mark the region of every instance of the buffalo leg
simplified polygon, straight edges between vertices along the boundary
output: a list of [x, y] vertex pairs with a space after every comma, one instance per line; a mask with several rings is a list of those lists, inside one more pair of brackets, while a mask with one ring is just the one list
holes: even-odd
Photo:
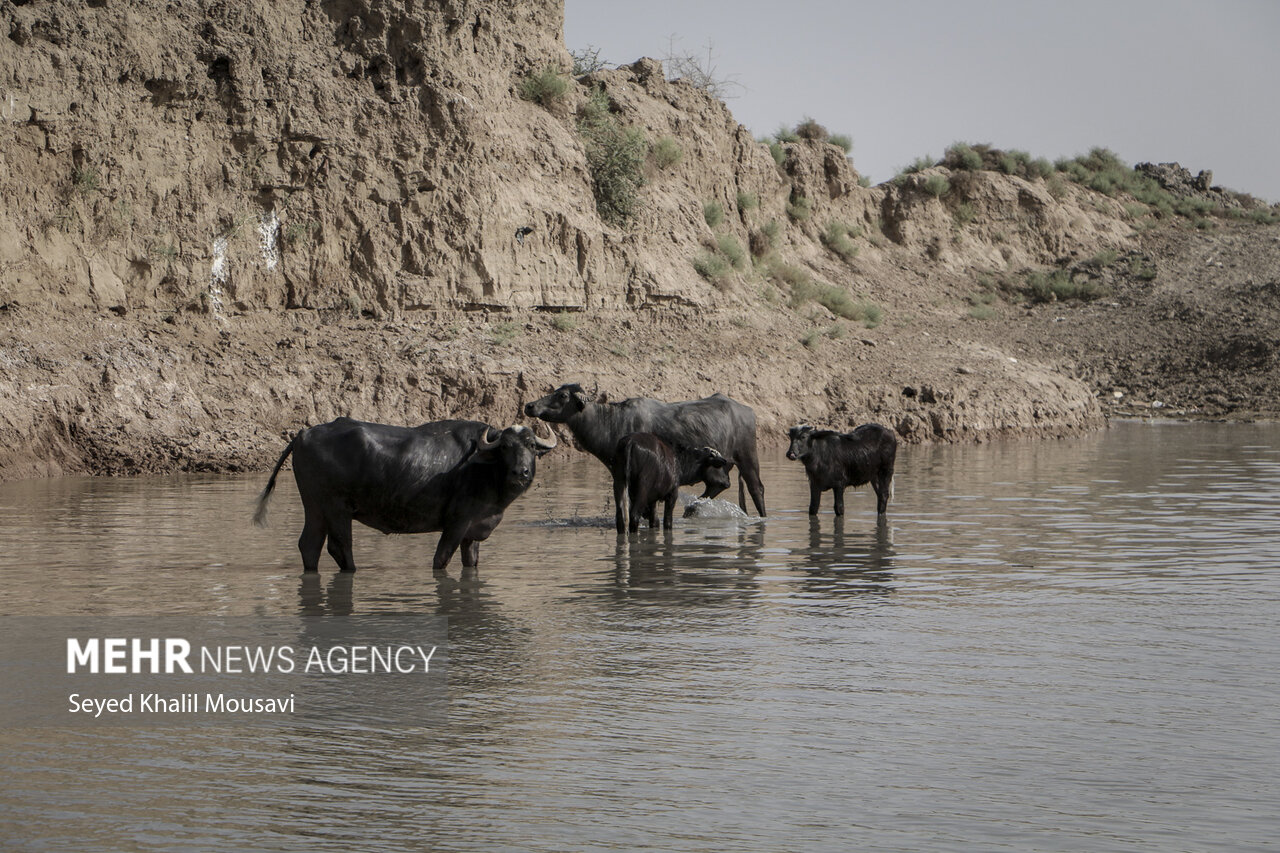
[[298, 547], [301, 554], [305, 572], [317, 572], [320, 555], [326, 538], [324, 516], [307, 510], [305, 516], [304, 527], [298, 542]]
[[818, 514], [820, 505], [822, 488], [816, 482], [810, 481], [810, 500], [808, 514], [812, 516]]
[[433, 560], [433, 575], [445, 575], [448, 563], [464, 538], [460, 535], [446, 530], [441, 535]]
[[892, 489], [893, 475], [893, 469], [891, 465], [886, 468], [882, 468], [874, 484], [875, 490], [877, 497], [877, 510], [878, 514], [883, 515], [887, 512], [887, 506]]
[[674, 508], [678, 500], [678, 487], [665, 497], [664, 502], [663, 527], [666, 530], [670, 530], [673, 525], [673, 516]]
[[464, 568], [476, 568], [478, 564], [478, 557], [479, 541], [464, 538], [461, 543], [461, 557]]
[[646, 507], [646, 519], [649, 529], [657, 529], [657, 506], [658, 500], [656, 499]]
[[348, 517], [337, 521], [331, 519], [327, 525], [328, 545], [328, 551], [343, 572], [356, 572], [356, 566], [354, 562], [351, 519]]
[[746, 509], [745, 503], [741, 499], [741, 489], [743, 480], [745, 480], [746, 486], [756, 510], [759, 516], [763, 517], [767, 515], [765, 506], [763, 485], [758, 473], [758, 462], [753, 458], [743, 460], [739, 467], [740, 491], [740, 503], [745, 513]]
[[879, 480], [875, 480], [872, 484], [877, 500], [877, 514], [884, 515], [887, 508], [887, 489], [883, 486]]
[[626, 489], [626, 483], [624, 478], [614, 476], [614, 483], [615, 515], [615, 524], [617, 533], [623, 533], [625, 529], [624, 525], [623, 504], [623, 496]]
[[844, 487], [840, 486], [833, 487], [834, 514], [837, 516], [844, 516]]

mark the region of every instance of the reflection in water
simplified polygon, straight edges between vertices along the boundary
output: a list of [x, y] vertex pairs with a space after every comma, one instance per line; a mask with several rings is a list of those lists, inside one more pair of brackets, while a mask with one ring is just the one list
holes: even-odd
[[[892, 592], [892, 555], [891, 529], [886, 516], [877, 516], [873, 533], [845, 535], [845, 516], [809, 516], [809, 542], [804, 569], [808, 577], [800, 586], [804, 595], [845, 595], [886, 594]], [[825, 525], [831, 525], [830, 536], [825, 531]]]
[[774, 514], [767, 518], [682, 518], [672, 530], [615, 536], [607, 472], [591, 458], [553, 459], [487, 542], [478, 573], [438, 582], [428, 570], [432, 537], [387, 537], [357, 529], [360, 572], [301, 575], [293, 536], [301, 522], [296, 494], [281, 493], [270, 530], [247, 523], [262, 478], [179, 477], [120, 480], [69, 479], [0, 485], [0, 562], [9, 613], [90, 615], [108, 630], [115, 615], [165, 613], [193, 619], [271, 612], [298, 619], [299, 630], [350, 616], [419, 613], [449, 617], [449, 719], [420, 729], [52, 729], [0, 732], [5, 779], [0, 800], [5, 845], [19, 849], [600, 850], [1089, 849], [1261, 849], [1272, 843], [1274, 767], [1280, 762], [1280, 641], [1279, 426], [1126, 424], [1076, 442], [902, 448], [888, 519], [877, 519], [869, 495], [850, 496], [848, 516], [808, 516], [805, 474], [776, 452], [761, 465]]
[[323, 582], [318, 572], [302, 572], [299, 589], [299, 608], [302, 613], [310, 615], [348, 615], [355, 612], [353, 593], [355, 573], [336, 572], [327, 583]]

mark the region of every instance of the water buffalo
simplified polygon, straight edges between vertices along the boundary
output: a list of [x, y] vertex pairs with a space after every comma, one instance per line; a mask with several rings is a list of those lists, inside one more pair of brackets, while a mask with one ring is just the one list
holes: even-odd
[[321, 548], [328, 539], [328, 551], [343, 572], [356, 571], [352, 550], [352, 520], [386, 533], [442, 532], [433, 560], [433, 573], [441, 574], [460, 545], [464, 568], [476, 568], [479, 543], [489, 536], [501, 520], [505, 509], [531, 485], [537, 458], [556, 446], [554, 434], [545, 443], [524, 425], [499, 430], [480, 422], [460, 420], [437, 421], [412, 428], [361, 422], [346, 417], [298, 432], [283, 452], [258, 500], [254, 521], [265, 527], [266, 506], [285, 458], [294, 454], [294, 473], [305, 512], [304, 527], [298, 543], [305, 572], [317, 571]]
[[616, 514], [615, 518], [617, 533], [624, 533], [623, 498], [624, 490], [629, 500], [629, 530], [638, 531], [640, 517], [646, 518], [651, 529], [656, 527], [656, 504], [660, 499], [664, 504], [663, 528], [670, 530], [679, 487], [684, 483], [680, 472], [685, 471], [690, 482], [702, 481], [706, 485], [703, 498], [713, 497], [729, 487], [729, 472], [733, 464], [713, 448], [674, 448], [653, 433], [631, 433], [618, 441], [612, 468]]
[[[763, 486], [759, 476], [755, 415], [751, 408], [719, 393], [700, 400], [670, 403], [647, 398], [631, 398], [618, 403], [599, 403], [578, 384], [564, 384], [539, 400], [528, 403], [524, 409], [526, 415], [554, 423], [565, 424], [583, 447], [612, 470], [619, 439], [631, 432], [651, 432], [673, 446], [714, 447], [739, 468], [739, 501], [745, 510], [744, 484], [760, 516], [766, 515]], [[692, 483], [689, 471], [681, 470], [681, 485]]]
[[895, 433], [880, 424], [871, 423], [860, 426], [850, 433], [841, 433], [805, 425], [794, 427], [789, 431], [790, 443], [786, 456], [789, 460], [802, 460], [810, 483], [809, 515], [816, 515], [819, 510], [821, 492], [829, 489], [834, 491], [834, 512], [838, 517], [844, 514], [844, 488], [851, 486], [856, 487], [870, 482], [877, 497], [877, 513], [883, 515], [893, 491], [893, 480], [897, 441]]

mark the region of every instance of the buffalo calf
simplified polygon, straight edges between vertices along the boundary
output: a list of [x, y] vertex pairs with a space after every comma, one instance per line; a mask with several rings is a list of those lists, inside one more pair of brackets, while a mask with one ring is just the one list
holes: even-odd
[[846, 487], [855, 487], [871, 483], [877, 498], [877, 512], [881, 515], [886, 513], [888, 501], [892, 495], [897, 442], [894, 432], [881, 425], [872, 423], [860, 426], [850, 433], [841, 433], [805, 425], [794, 427], [789, 431], [790, 444], [786, 455], [788, 459], [802, 461], [810, 484], [809, 515], [817, 515], [822, 491], [834, 491], [834, 511], [836, 515], [844, 515], [843, 493]]
[[679, 486], [700, 482], [705, 484], [704, 497], [713, 497], [729, 487], [729, 472], [734, 464], [711, 447], [693, 448], [673, 447], [652, 433], [631, 433], [618, 440], [611, 468], [614, 484], [616, 532], [624, 532], [622, 501], [624, 490], [629, 501], [627, 530], [638, 531], [640, 518], [645, 518], [651, 528], [657, 527], [656, 506], [660, 500], [664, 503], [663, 527], [670, 530]]

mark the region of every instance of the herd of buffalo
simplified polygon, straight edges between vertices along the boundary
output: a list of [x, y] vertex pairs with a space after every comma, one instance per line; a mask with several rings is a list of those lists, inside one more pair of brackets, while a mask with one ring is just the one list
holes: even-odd
[[[356, 521], [385, 533], [441, 532], [432, 570], [441, 575], [458, 549], [465, 569], [477, 567], [479, 545], [498, 525], [506, 508], [532, 484], [538, 458], [557, 446], [554, 431], [545, 441], [524, 425], [498, 429], [478, 421], [446, 420], [410, 427], [365, 423], [345, 417], [298, 432], [284, 449], [258, 499], [254, 522], [264, 526], [267, 504], [284, 461], [292, 454], [294, 474], [304, 509], [304, 525], [298, 544], [305, 572], [316, 572], [324, 544], [342, 572], [355, 572], [351, 522]], [[664, 502], [664, 527], [670, 527], [679, 486], [704, 483], [704, 498], [713, 497], [730, 486], [729, 472], [736, 466], [739, 473], [739, 503], [746, 509], [745, 489], [760, 516], [767, 515], [756, 447], [756, 423], [753, 409], [721, 394], [676, 404], [640, 397], [609, 404], [575, 384], [566, 384], [524, 407], [526, 416], [567, 427], [581, 447], [602, 461], [613, 474], [617, 531], [637, 531], [641, 517], [656, 528], [656, 503]], [[891, 496], [897, 443], [893, 430], [867, 423], [848, 434], [801, 425], [791, 429], [787, 458], [803, 462], [810, 485], [809, 514], [818, 514], [821, 492], [833, 490], [835, 514], [844, 514], [844, 489], [870, 483], [877, 497], [877, 513], [884, 514]]]

